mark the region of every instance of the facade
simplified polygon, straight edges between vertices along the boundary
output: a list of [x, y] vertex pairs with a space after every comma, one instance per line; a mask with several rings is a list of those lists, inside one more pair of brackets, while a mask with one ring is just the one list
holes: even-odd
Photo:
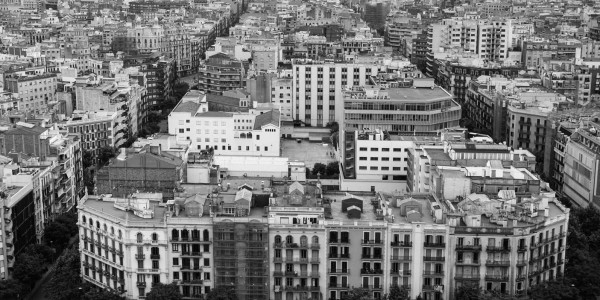
[[507, 116], [506, 105], [507, 99], [501, 92], [506, 89], [511, 90], [515, 87], [511, 81], [503, 77], [497, 77], [481, 76], [475, 80], [471, 80], [469, 84], [464, 105], [465, 118], [470, 119], [469, 127], [476, 132], [490, 135], [495, 141], [500, 142], [505, 140], [506, 124], [506, 114]]
[[216, 155], [273, 156], [280, 156], [280, 113], [276, 110], [262, 110], [252, 109], [247, 112], [230, 112], [210, 111], [206, 94], [198, 91], [189, 91], [172, 111], [169, 116], [168, 122], [169, 126], [169, 134], [176, 135], [178, 139], [191, 141], [192, 149], [197, 150], [207, 150], [212, 149]]
[[451, 95], [443, 89], [434, 85], [433, 80], [429, 79], [414, 79], [403, 84], [399, 83], [383, 84], [373, 86], [367, 85], [347, 89], [343, 91], [344, 106], [342, 126], [339, 127], [356, 130], [377, 129], [394, 132], [430, 132], [451, 127], [457, 127], [461, 114], [461, 107], [453, 100]]
[[15, 262], [15, 258], [24, 251], [27, 246], [36, 242], [36, 219], [32, 181], [24, 185], [3, 185], [2, 190], [3, 195], [0, 200], [3, 208], [0, 213], [2, 221], [0, 225], [2, 232], [0, 236], [0, 254], [0, 278], [7, 280], [14, 270], [13, 266]]
[[208, 58], [205, 63], [205, 66], [201, 67], [198, 76], [198, 88], [207, 93], [221, 94], [225, 91], [244, 87], [245, 83], [245, 70], [243, 64], [239, 61], [231, 58], [225, 54], [219, 53]]
[[589, 127], [576, 129], [567, 141], [564, 150], [564, 156], [562, 177], [563, 181], [562, 190], [563, 194], [574, 203], [581, 207], [586, 207], [592, 204], [600, 208], [600, 182], [598, 177], [600, 170], [600, 157], [598, 153], [599, 148], [597, 135], [600, 128], [597, 124], [590, 122]]
[[[556, 200], [552, 192], [544, 190], [532, 176], [532, 189], [519, 191], [490, 189], [475, 193], [466, 190], [462, 197], [440, 200], [444, 193], [422, 194], [416, 193], [406, 197], [382, 193], [365, 198], [354, 195], [322, 195], [320, 181], [313, 185], [302, 185], [296, 182], [273, 186], [264, 181], [242, 178], [226, 178], [220, 187], [196, 194], [179, 196], [162, 206], [156, 206], [162, 197], [154, 194], [133, 194], [131, 198], [91, 197], [81, 202], [79, 213], [83, 278], [88, 282], [120, 291], [129, 299], [136, 299], [148, 292], [150, 283], [174, 281], [181, 287], [184, 297], [198, 299], [215, 287], [224, 286], [235, 290], [238, 299], [339, 299], [350, 290], [357, 287], [365, 288], [375, 298], [388, 293], [390, 284], [406, 286], [412, 299], [420, 295], [425, 299], [452, 299], [456, 288], [467, 282], [477, 283], [486, 290], [497, 290], [513, 295], [520, 295], [531, 286], [561, 277], [564, 271], [566, 238], [569, 211]], [[520, 220], [512, 219], [512, 226], [506, 226], [511, 214], [528, 215]], [[508, 203], [516, 210], [504, 210], [503, 205]], [[519, 173], [532, 175], [519, 168]]]
[[25, 75], [21, 76], [16, 74], [9, 77], [5, 73], [4, 82], [4, 90], [15, 93], [19, 96], [14, 96], [19, 100], [18, 106], [20, 110], [38, 112], [46, 111], [49, 104], [56, 100], [56, 95], [57, 83], [56, 74], [49, 74], [37, 75]]
[[118, 112], [97, 111], [88, 113], [79, 114], [75, 113], [71, 119], [62, 124], [67, 131], [71, 134], [79, 134], [81, 138], [81, 145], [84, 151], [90, 151], [94, 160], [94, 164], [101, 148], [106, 147], [116, 147], [123, 144], [126, 140], [124, 135], [120, 134], [114, 129], [123, 126], [117, 122], [121, 118]]
[[551, 92], [547, 92], [539, 90], [529, 90], [531, 91], [516, 93], [507, 105], [506, 132], [506, 139], [507, 145], [516, 148], [527, 149], [536, 155], [539, 159], [543, 161], [543, 174], [550, 174], [550, 160], [552, 149], [551, 145], [553, 133], [549, 116], [565, 107], [568, 103], [565, 96]]

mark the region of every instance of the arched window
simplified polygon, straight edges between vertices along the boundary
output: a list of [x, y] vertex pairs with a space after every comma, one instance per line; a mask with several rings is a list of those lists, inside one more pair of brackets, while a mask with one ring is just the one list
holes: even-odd
[[172, 232], [172, 240], [177, 241], [179, 240], [179, 231], [177, 229], [173, 229]]
[[121, 230], [118, 230], [118, 238], [121, 239], [122, 238], [122, 234]]
[[103, 226], [103, 229], [106, 233], [107, 229], [107, 225], [105, 223]]
[[93, 219], [91, 218], [89, 218], [89, 223], [92, 227], [94, 223], [93, 224]]
[[82, 216], [82, 221], [84, 225], [88, 222], [85, 221], [87, 221], [85, 216], [86, 215]]
[[209, 241], [210, 239], [209, 235], [209, 231], [206, 229], [204, 230], [203, 231], [203, 241]]
[[138, 233], [137, 236], [137, 243], [142, 243], [143, 241], [143, 237], [142, 233]]
[[307, 247], [308, 242], [307, 237], [303, 235], [304, 236], [301, 236], [300, 240], [300, 244], [305, 247], [306, 245]]
[[100, 225], [99, 221], [96, 221], [96, 225], [97, 229], [100, 229]]
[[248, 139], [251, 139], [252, 137], [252, 133], [248, 133], [247, 136]]
[[153, 233], [152, 236], [152, 241], [157, 241], [158, 240], [158, 236], [157, 233]]
[[289, 234], [286, 238], [286, 244], [292, 244], [293, 242], [293, 237], [290, 235]]
[[240, 139], [241, 138], [245, 139], [246, 138], [246, 134], [245, 133], [241, 133], [240, 135]]
[[192, 233], [192, 240], [195, 241], [199, 241], [200, 239], [200, 234], [199, 230], [195, 229], [193, 229], [191, 233]]
[[185, 230], [182, 230], [181, 235], [181, 239], [185, 241], [187, 241], [189, 238], [189, 231], [187, 229], [183, 229]]
[[115, 231], [114, 232], [114, 227], [111, 226], [111, 234], [114, 235]]
[[319, 239], [318, 236], [313, 236], [312, 238], [312, 242], [313, 244], [317, 244], [319, 243]]
[[282, 239], [280, 235], [276, 235], [275, 238], [275, 242], [276, 244], [280, 244], [282, 241]]

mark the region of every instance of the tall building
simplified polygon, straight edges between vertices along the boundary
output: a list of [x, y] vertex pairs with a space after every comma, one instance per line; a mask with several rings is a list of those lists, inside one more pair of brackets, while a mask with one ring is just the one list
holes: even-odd
[[33, 185], [31, 181], [29, 183], [17, 185], [2, 184], [2, 194], [0, 198], [0, 202], [3, 208], [0, 213], [1, 219], [0, 229], [2, 229], [2, 234], [0, 237], [0, 254], [0, 278], [7, 280], [14, 270], [15, 258], [24, 251], [27, 246], [36, 242], [36, 219], [34, 200]]
[[21, 111], [42, 112], [47, 110], [48, 104], [56, 100], [57, 81], [55, 73], [49, 73], [41, 75], [19, 75], [16, 73], [8, 77], [5, 73], [4, 83], [4, 87], [6, 91], [18, 94], [18, 106]]
[[243, 88], [245, 84], [245, 77], [246, 71], [242, 62], [231, 58], [225, 54], [219, 53], [207, 59], [204, 66], [200, 68], [200, 72], [198, 75], [198, 88], [208, 93], [220, 94], [224, 91], [241, 88]]
[[574, 203], [581, 207], [586, 207], [592, 204], [600, 208], [600, 191], [599, 187], [600, 163], [598, 136], [599, 125], [590, 121], [587, 127], [575, 129], [568, 139], [564, 148], [564, 157], [562, 175], [563, 182], [562, 187], [563, 194]]

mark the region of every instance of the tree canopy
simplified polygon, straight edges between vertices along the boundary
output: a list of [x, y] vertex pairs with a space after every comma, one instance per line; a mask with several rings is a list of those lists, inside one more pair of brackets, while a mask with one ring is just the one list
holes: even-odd
[[410, 300], [409, 290], [404, 286], [402, 286], [392, 285], [390, 288], [389, 293], [386, 298], [386, 300]]
[[0, 280], [0, 299], [12, 300], [22, 298], [27, 292], [26, 287], [19, 281], [15, 279], [7, 279], [5, 280]]
[[341, 297], [341, 300], [371, 300], [372, 298], [370, 293], [368, 289], [362, 288], [355, 288], [351, 290], [346, 294]]
[[176, 283], [167, 284], [157, 283], [152, 288], [150, 292], [146, 296], [146, 300], [181, 300], [182, 296], [180, 292], [179, 287]]
[[50, 300], [75, 299], [80, 297], [79, 287], [76, 283], [80, 282], [80, 256], [78, 250], [74, 248], [71, 248], [58, 258], [53, 268], [49, 283], [46, 287], [45, 291], [46, 293], [46, 297]]

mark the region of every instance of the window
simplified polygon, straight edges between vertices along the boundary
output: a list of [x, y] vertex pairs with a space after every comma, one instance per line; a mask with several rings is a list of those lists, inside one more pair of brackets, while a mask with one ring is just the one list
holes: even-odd
[[389, 152], [390, 150], [390, 148], [382, 148], [382, 151], [385, 152]]
[[384, 161], [389, 161], [389, 157], [382, 157], [381, 160]]
[[204, 258], [204, 266], [210, 266], [210, 259], [208, 258]]
[[184, 129], [180, 128], [179, 131], [179, 133], [184, 133]]
[[393, 148], [393, 152], [402, 152], [402, 149], [400, 148]]
[[370, 160], [373, 161], [378, 161], [378, 157], [371, 157]]
[[373, 148], [375, 147], [371, 148], [370, 147], [370, 151], [378, 151], [378, 148]]
[[364, 161], [368, 160], [367, 159], [367, 157], [359, 157], [359, 160]]
[[173, 258], [173, 265], [175, 266], [179, 265], [179, 258]]
[[372, 166], [371, 165], [370, 170], [376, 170], [374, 171], [378, 170], [378, 167], [376, 166]]
[[143, 239], [143, 237], [142, 233], [138, 233], [137, 236], [137, 243], [142, 243]]
[[157, 233], [153, 233], [152, 236], [152, 241], [157, 241], [158, 240], [158, 236]]

